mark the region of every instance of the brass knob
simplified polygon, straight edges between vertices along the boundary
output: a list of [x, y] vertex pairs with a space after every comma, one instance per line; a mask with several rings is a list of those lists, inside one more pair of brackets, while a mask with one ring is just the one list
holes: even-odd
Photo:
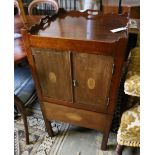
[[73, 80], [73, 86], [76, 87], [77, 85], [77, 80]]

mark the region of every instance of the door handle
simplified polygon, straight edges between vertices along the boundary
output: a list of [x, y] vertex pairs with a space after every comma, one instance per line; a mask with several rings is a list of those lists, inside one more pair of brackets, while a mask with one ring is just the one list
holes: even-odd
[[73, 86], [76, 87], [77, 85], [77, 80], [73, 80]]

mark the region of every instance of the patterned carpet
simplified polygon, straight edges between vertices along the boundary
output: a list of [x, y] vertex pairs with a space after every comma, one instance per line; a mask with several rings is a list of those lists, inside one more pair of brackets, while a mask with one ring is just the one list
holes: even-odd
[[26, 145], [25, 140], [24, 132], [23, 121], [20, 119], [16, 120], [14, 125], [15, 129], [14, 130], [14, 148], [15, 146], [14, 153], [16, 155], [45, 155], [49, 154], [52, 155], [56, 155], [59, 148], [60, 148], [64, 138], [67, 130], [69, 126], [69, 124], [65, 124], [60, 122], [52, 122], [51, 124], [55, 134], [57, 135], [51, 138], [50, 138], [45, 130], [44, 123], [44, 122], [42, 119], [31, 116], [29, 116], [28, 119], [29, 125], [30, 141], [30, 145]]

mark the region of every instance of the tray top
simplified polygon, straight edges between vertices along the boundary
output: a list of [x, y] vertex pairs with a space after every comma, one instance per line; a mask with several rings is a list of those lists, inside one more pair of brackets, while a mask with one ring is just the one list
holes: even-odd
[[[79, 40], [87, 40], [108, 41], [115, 41], [123, 37], [127, 37], [127, 31], [123, 31], [115, 33], [113, 33], [109, 30], [113, 29], [127, 26], [128, 20], [128, 19], [125, 15], [109, 14], [104, 15], [100, 12], [90, 12], [90, 10], [88, 10], [84, 12], [75, 11], [65, 12], [66, 11], [61, 11], [56, 15], [54, 15], [51, 17], [48, 16], [39, 23], [41, 24], [37, 24], [32, 27], [31, 28], [30, 33], [41, 36], [46, 37], [59, 38], [63, 38]], [[93, 14], [97, 14], [98, 15], [93, 15]]]

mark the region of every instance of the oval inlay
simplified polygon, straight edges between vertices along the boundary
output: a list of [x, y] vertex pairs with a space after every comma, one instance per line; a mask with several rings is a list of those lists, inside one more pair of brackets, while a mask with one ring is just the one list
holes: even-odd
[[93, 78], [89, 78], [87, 82], [88, 88], [90, 89], [94, 89], [95, 85], [95, 80]]
[[82, 117], [74, 113], [67, 113], [66, 116], [70, 119], [76, 121], [81, 121], [82, 119]]
[[51, 82], [56, 83], [56, 76], [54, 72], [50, 72], [49, 74], [49, 78]]

